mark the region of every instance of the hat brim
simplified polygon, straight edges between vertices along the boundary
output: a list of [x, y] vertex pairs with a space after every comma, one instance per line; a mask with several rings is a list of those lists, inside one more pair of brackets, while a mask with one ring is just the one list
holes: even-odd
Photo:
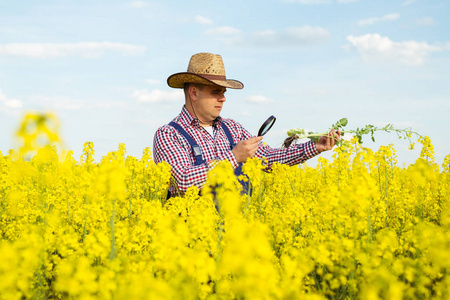
[[244, 86], [242, 82], [235, 80], [230, 79], [222, 80], [217, 80], [207, 79], [198, 74], [187, 72], [177, 73], [172, 75], [168, 77], [167, 82], [170, 87], [175, 88], [184, 88], [184, 83], [197, 83], [209, 85], [216, 85], [228, 88], [235, 89], [243, 89]]

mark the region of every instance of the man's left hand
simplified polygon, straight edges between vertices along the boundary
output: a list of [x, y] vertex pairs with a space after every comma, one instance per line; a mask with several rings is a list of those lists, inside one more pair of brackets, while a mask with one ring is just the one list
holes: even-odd
[[340, 140], [340, 138], [341, 134], [339, 130], [335, 131], [333, 128], [327, 135], [322, 137], [315, 143], [317, 151], [320, 153], [324, 151], [330, 150], [335, 146], [336, 142]]

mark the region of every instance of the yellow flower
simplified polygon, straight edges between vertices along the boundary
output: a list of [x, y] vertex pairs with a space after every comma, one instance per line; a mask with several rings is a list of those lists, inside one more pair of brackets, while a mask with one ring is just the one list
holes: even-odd
[[[376, 299], [449, 298], [450, 294], [450, 154], [445, 157], [441, 172], [434, 160], [434, 149], [428, 137], [419, 141], [423, 146], [421, 154], [414, 164], [402, 168], [397, 165], [397, 154], [393, 145], [382, 146], [375, 150], [362, 147], [355, 138], [344, 147], [335, 148], [331, 160], [319, 158], [317, 167], [275, 164], [268, 170], [264, 161], [255, 158], [247, 161], [243, 168], [253, 189], [252, 195], [241, 195], [241, 187], [229, 162], [218, 162], [209, 171], [207, 181], [200, 196], [198, 187], [190, 187], [184, 195], [165, 200], [171, 177], [170, 165], [164, 163], [156, 164], [151, 158], [150, 148], [145, 148], [140, 159], [127, 155], [124, 143], [95, 163], [93, 143], [86, 142], [80, 160], [73, 159], [73, 153], [58, 153], [56, 144], [42, 145], [23, 160], [10, 150], [7, 155], [0, 155], [0, 298], [11, 299], [49, 298], [98, 299], [245, 299]], [[50, 128], [50, 122], [30, 118], [30, 122], [37, 122]], [[22, 131], [28, 134], [33, 128]]]

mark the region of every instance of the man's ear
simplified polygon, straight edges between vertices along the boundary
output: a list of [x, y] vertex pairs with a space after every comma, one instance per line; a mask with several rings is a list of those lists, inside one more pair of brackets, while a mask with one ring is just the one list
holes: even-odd
[[196, 101], [198, 99], [198, 95], [199, 91], [198, 87], [191, 85], [190, 87], [189, 85], [189, 90], [188, 90], [191, 101]]

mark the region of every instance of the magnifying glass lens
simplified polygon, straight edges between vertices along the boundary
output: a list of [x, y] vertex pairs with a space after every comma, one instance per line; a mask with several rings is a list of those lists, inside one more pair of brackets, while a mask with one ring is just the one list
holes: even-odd
[[277, 119], [273, 116], [270, 116], [263, 124], [259, 130], [258, 135], [258, 136], [262, 136], [266, 134], [271, 128], [275, 122], [276, 120]]

